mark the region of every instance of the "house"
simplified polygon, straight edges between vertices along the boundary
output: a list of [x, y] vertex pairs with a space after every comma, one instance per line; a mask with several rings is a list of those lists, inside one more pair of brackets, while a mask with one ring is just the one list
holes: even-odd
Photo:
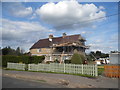
[[105, 64], [109, 64], [110, 63], [109, 58], [100, 58], [96, 60], [95, 59], [95, 63], [98, 65]]
[[75, 52], [81, 53], [85, 55], [85, 50], [88, 49], [88, 46], [85, 46], [85, 41], [86, 41], [80, 34], [76, 35], [66, 35], [66, 33], [62, 33], [64, 34], [60, 37], [54, 37], [53, 35], [49, 35], [49, 38], [41, 39], [34, 44], [30, 49], [30, 52], [32, 56], [34, 55], [39, 56], [44, 55], [45, 57], [45, 62], [49, 61], [53, 61], [57, 59], [58, 60], [61, 62], [64, 62], [65, 59], [70, 59], [74, 53]]
[[120, 64], [120, 52], [111, 52], [109, 57], [110, 59], [110, 64]]

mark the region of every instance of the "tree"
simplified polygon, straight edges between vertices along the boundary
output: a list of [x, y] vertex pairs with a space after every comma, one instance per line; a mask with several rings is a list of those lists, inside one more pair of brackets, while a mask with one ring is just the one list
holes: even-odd
[[101, 56], [101, 51], [96, 51], [96, 55]]
[[21, 55], [20, 47], [17, 47], [16, 52], [17, 55]]
[[100, 58], [102, 55], [101, 51], [96, 51], [95, 56], [97, 57], [95, 58]]
[[9, 52], [7, 47], [6, 47], [2, 49], [2, 53], [3, 55], [7, 55], [8, 53]]
[[91, 51], [87, 56], [88, 59], [89, 57], [89, 60], [97, 58], [105, 58], [109, 57], [109, 54], [102, 53], [101, 51], [97, 51], [95, 52]]
[[74, 64], [82, 64], [85, 59], [84, 55], [78, 53], [74, 53], [74, 54], [71, 59], [71, 63]]
[[0, 55], [2, 55], [2, 50], [0, 46]]
[[2, 51], [2, 55], [22, 55], [20, 48], [21, 47], [17, 47], [17, 49], [16, 50], [11, 48], [10, 46], [3, 48]]

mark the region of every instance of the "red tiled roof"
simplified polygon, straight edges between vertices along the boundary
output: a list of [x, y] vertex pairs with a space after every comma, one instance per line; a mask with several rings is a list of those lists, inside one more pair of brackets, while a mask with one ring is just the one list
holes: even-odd
[[[52, 40], [52, 44], [60, 44], [70, 42], [70, 43], [78, 41], [80, 38], [83, 39], [80, 34], [79, 35], [75, 35], [65, 36], [64, 38], [62, 37], [53, 37]], [[43, 48], [50, 47], [51, 41], [49, 41], [49, 38], [45, 38], [47, 39], [41, 39], [33, 45], [30, 49], [41, 48]]]

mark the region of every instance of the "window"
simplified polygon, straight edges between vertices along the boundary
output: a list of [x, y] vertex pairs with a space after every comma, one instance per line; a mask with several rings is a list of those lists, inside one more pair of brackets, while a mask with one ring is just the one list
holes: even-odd
[[38, 54], [40, 51], [41, 53], [41, 49], [37, 49]]

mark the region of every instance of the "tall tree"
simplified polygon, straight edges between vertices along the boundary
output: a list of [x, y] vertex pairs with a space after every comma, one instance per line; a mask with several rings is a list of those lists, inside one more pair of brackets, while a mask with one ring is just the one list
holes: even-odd
[[21, 47], [17, 47], [17, 49], [16, 50], [11, 48], [10, 46], [3, 48], [2, 51], [2, 55], [21, 55], [22, 54], [20, 48]]
[[20, 47], [17, 47], [16, 51], [16, 55], [21, 55], [21, 52]]

